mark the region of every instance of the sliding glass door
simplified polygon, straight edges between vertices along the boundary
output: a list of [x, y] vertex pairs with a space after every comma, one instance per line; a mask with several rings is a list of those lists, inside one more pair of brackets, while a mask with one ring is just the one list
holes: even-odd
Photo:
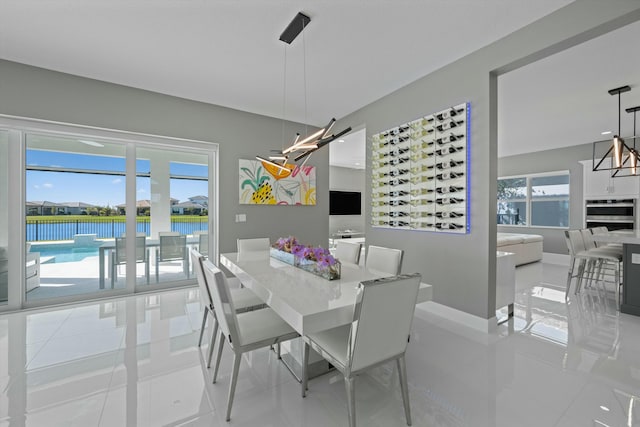
[[125, 145], [98, 139], [86, 139], [66, 136], [26, 133], [26, 147], [25, 196], [27, 265], [26, 276], [26, 301], [44, 300], [82, 294], [92, 294], [125, 287], [124, 273], [125, 253], [115, 243], [124, 231], [125, 223], [124, 217], [117, 211], [116, 206], [125, 200]]
[[[188, 250], [193, 247], [206, 255], [216, 252], [215, 219], [209, 206], [216, 206], [213, 182], [217, 149], [216, 144], [54, 124], [25, 120], [16, 120], [0, 117], [0, 312], [4, 303], [14, 307], [30, 307], [174, 286], [195, 284]], [[9, 270], [17, 267], [20, 273], [12, 273], [17, 280], [9, 280]], [[9, 218], [22, 219], [12, 226]], [[24, 257], [4, 255], [24, 252]]]

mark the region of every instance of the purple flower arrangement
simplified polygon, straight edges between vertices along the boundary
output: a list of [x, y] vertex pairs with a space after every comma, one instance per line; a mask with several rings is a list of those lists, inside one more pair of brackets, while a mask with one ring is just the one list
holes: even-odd
[[[337, 273], [337, 277], [331, 278], [339, 278], [340, 265], [339, 261], [332, 256], [329, 250], [321, 247], [306, 246], [299, 243], [294, 236], [278, 239], [273, 248], [292, 254], [299, 260], [306, 260], [312, 262], [307, 264], [313, 264], [317, 270], [318, 274], [326, 272], [333, 276]], [[301, 265], [306, 263], [300, 263]]]

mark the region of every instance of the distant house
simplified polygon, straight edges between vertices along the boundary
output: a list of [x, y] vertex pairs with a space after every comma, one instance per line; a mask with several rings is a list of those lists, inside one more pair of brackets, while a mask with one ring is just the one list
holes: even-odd
[[28, 216], [41, 215], [79, 215], [88, 214], [87, 209], [97, 207], [97, 206], [82, 202], [67, 202], [61, 203], [46, 201], [26, 201], [26, 213]]
[[203, 195], [199, 195], [197, 196], [189, 197], [189, 201], [190, 201], [199, 205], [200, 205], [205, 208], [208, 208], [208, 197]]
[[178, 203], [172, 206], [172, 213], [180, 215], [201, 215], [206, 208], [206, 207], [200, 204], [189, 201], [185, 201], [187, 202]]
[[[136, 201], [137, 215], [141, 216], [150, 214], [151, 204], [150, 200], [145, 199]], [[126, 204], [115, 205], [120, 215], [125, 215], [126, 211]], [[179, 202], [179, 199], [170, 198], [170, 205], [173, 206]]]

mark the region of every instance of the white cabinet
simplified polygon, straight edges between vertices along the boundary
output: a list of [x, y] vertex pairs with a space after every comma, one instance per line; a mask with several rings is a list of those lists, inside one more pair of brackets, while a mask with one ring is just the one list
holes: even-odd
[[[640, 194], [640, 177], [635, 177], [631, 176], [614, 178], [611, 177], [612, 171], [592, 171], [593, 163], [591, 159], [579, 162], [583, 165], [583, 199], [598, 198], [626, 197], [637, 198]], [[603, 161], [602, 166], [608, 168], [610, 164], [610, 157]]]

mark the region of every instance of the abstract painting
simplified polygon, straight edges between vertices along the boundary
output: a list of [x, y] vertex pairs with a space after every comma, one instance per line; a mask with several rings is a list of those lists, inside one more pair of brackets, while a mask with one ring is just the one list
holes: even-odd
[[315, 166], [305, 166], [301, 167], [286, 164], [287, 170], [282, 170], [269, 164], [255, 160], [239, 159], [239, 204], [289, 205], [316, 205], [316, 181]]

